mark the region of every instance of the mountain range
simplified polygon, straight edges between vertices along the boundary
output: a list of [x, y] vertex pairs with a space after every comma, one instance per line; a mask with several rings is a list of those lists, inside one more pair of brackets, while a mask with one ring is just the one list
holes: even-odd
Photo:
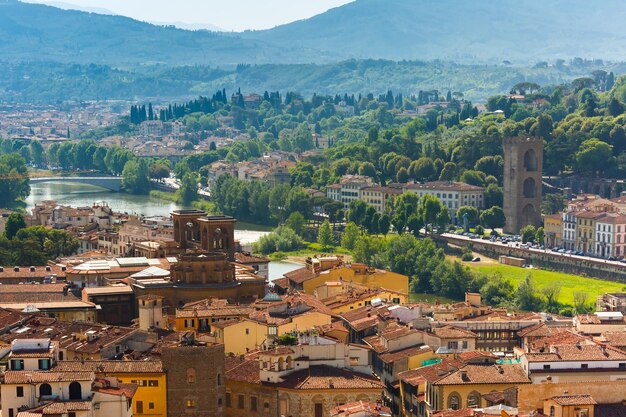
[[0, 0], [0, 61], [50, 61], [106, 64], [120, 66], [148, 65], [153, 64], [234, 66], [241, 63], [259, 64], [274, 63], [326, 63], [349, 59], [379, 58], [397, 60], [445, 60], [465, 63], [498, 62], [504, 60], [526, 63], [547, 59], [581, 57], [620, 60], [626, 55], [626, 28], [621, 20], [626, 13], [626, 3], [622, 0], [473, 0], [357, 0], [319, 15], [268, 30], [236, 33], [220, 33], [203, 30], [192, 31], [142, 22], [121, 16], [62, 9], [40, 4], [23, 3], [16, 0]]

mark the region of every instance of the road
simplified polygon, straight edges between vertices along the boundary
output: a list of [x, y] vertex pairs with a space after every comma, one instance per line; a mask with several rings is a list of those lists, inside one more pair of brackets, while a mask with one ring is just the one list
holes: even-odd
[[570, 254], [560, 253], [546, 249], [520, 248], [521, 242], [515, 242], [503, 243], [498, 241], [492, 242], [488, 240], [478, 239], [473, 239], [469, 237], [450, 233], [445, 233], [440, 236], [447, 238], [453, 238], [470, 242], [479, 242], [485, 245], [497, 247], [508, 247], [527, 252], [530, 254], [536, 253], [537, 254], [545, 254], [550, 255], [556, 258], [560, 257], [564, 259], [573, 259], [606, 265], [611, 265], [626, 269], [626, 264], [618, 261], [612, 261], [593, 257]]

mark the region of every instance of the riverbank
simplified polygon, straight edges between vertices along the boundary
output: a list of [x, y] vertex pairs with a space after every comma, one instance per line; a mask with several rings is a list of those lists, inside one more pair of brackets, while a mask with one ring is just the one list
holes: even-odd
[[176, 193], [156, 190], [151, 190], [149, 193], [150, 197], [156, 198], [168, 201], [185, 206], [187, 206], [201, 210], [203, 210], [209, 214], [218, 214], [218, 211], [213, 203], [206, 201], [198, 200], [194, 201], [187, 205], [180, 202]]

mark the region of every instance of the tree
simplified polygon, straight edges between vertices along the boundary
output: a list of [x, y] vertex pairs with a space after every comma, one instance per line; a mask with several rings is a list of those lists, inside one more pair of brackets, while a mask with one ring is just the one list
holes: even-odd
[[421, 206], [420, 211], [422, 215], [422, 220], [423, 224], [427, 226], [435, 224], [437, 221], [437, 217], [441, 211], [443, 206], [437, 197], [430, 195], [424, 195], [421, 201]]
[[197, 173], [193, 172], [188, 172], [182, 177], [180, 189], [178, 191], [178, 200], [182, 203], [187, 205], [194, 201], [198, 199], [198, 189], [199, 177]]
[[544, 301], [537, 293], [531, 274], [528, 274], [523, 282], [518, 285], [516, 297], [516, 304], [517, 308], [527, 311], [542, 311], [544, 307]]
[[403, 167], [399, 169], [396, 176], [396, 181], [399, 183], [406, 183], [408, 180], [409, 176], [408, 171], [406, 168]]
[[376, 178], [376, 169], [374, 165], [370, 162], [363, 162], [359, 168], [359, 175], [362, 175], [367, 176], [372, 178]]
[[579, 172], [596, 175], [603, 172], [612, 166], [614, 162], [612, 147], [607, 143], [595, 138], [593, 138], [583, 141], [575, 155], [576, 165]]
[[341, 246], [349, 250], [353, 250], [361, 234], [359, 227], [353, 222], [349, 222], [343, 232], [341, 239]]
[[520, 234], [522, 242], [523, 243], [534, 242], [536, 233], [537, 232], [536, 228], [532, 225], [526, 225], [520, 229]]
[[151, 179], [161, 180], [169, 177], [170, 173], [170, 168], [162, 162], [158, 161], [150, 165], [149, 170], [149, 174]]
[[624, 112], [624, 107], [622, 103], [616, 98], [612, 97], [609, 102], [607, 106], [607, 110], [608, 114], [614, 117], [616, 117], [620, 115]]
[[44, 149], [40, 141], [36, 140], [32, 140], [29, 146], [31, 156], [33, 164], [40, 167], [44, 165], [45, 161]]
[[510, 281], [504, 279], [500, 273], [497, 273], [487, 279], [480, 289], [480, 293], [485, 303], [491, 306], [505, 306], [512, 300], [515, 289], [514, 288]]
[[26, 228], [26, 223], [23, 215], [19, 213], [11, 213], [8, 218], [5, 225], [5, 237], [10, 240], [17, 234], [19, 230]]
[[543, 227], [539, 227], [536, 231], [534, 238], [536, 243], [539, 244], [543, 245], [545, 240], [545, 232]]
[[505, 216], [503, 211], [501, 207], [495, 206], [488, 209], [482, 211], [480, 215], [480, 221], [482, 225], [491, 229], [499, 228], [504, 227], [505, 223]]
[[436, 219], [436, 223], [440, 230], [441, 231], [445, 231], [445, 228], [449, 225], [451, 220], [448, 208], [444, 205], [442, 205]]
[[378, 230], [380, 234], [386, 235], [389, 233], [391, 222], [390, 218], [388, 214], [385, 213], [381, 215], [381, 216], [378, 223]]
[[541, 289], [541, 293], [543, 294], [546, 299], [546, 307], [548, 310], [553, 312], [556, 311], [558, 312], [558, 298], [560, 294], [562, 287], [561, 282], [557, 281], [552, 281]]
[[437, 171], [433, 159], [426, 157], [422, 157], [417, 160], [412, 162], [409, 168], [409, 177], [415, 180], [420, 181], [430, 181], [436, 179]]
[[486, 176], [483, 172], [472, 170], [467, 170], [460, 176], [460, 181], [467, 184], [481, 187], [485, 185], [485, 180]]
[[306, 221], [303, 215], [299, 212], [294, 212], [290, 214], [285, 223], [285, 225], [295, 231], [299, 236], [303, 235], [305, 229], [304, 228]]
[[326, 250], [334, 246], [334, 238], [333, 234], [332, 229], [328, 220], [325, 220], [320, 227], [318, 233], [317, 242], [321, 245], [323, 250]]
[[292, 229], [283, 226], [275, 229], [272, 232], [261, 237], [253, 246], [255, 252], [265, 254], [269, 254], [277, 252], [286, 252], [296, 250], [303, 246], [303, 241]]
[[0, 155], [0, 207], [6, 207], [18, 200], [26, 198], [30, 194], [29, 178], [25, 161], [22, 157], [15, 153]]
[[552, 215], [561, 212], [565, 207], [565, 196], [560, 193], [553, 193], [551, 194], [546, 194], [543, 199], [542, 206], [542, 210], [544, 214]]
[[477, 208], [472, 206], [462, 206], [457, 209], [456, 217], [462, 221], [467, 213], [468, 223], [471, 224], [475, 224], [479, 219], [479, 213]]
[[588, 293], [583, 291], [575, 291], [573, 294], [574, 307], [576, 312], [579, 313], [585, 313], [589, 311], [589, 307], [587, 304], [588, 297]]
[[455, 162], [447, 162], [444, 166], [439, 177], [440, 182], [441, 181], [451, 181], [455, 180], [458, 174], [458, 168]]
[[149, 169], [145, 160], [129, 160], [124, 166], [122, 173], [122, 187], [128, 192], [134, 194], [144, 194], [148, 193], [150, 188]]

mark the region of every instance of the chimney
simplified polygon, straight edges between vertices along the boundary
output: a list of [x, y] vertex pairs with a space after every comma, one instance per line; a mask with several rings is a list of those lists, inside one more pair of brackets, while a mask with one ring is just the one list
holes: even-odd
[[460, 371], [460, 375], [463, 382], [469, 382], [469, 378], [467, 374], [467, 371]]

